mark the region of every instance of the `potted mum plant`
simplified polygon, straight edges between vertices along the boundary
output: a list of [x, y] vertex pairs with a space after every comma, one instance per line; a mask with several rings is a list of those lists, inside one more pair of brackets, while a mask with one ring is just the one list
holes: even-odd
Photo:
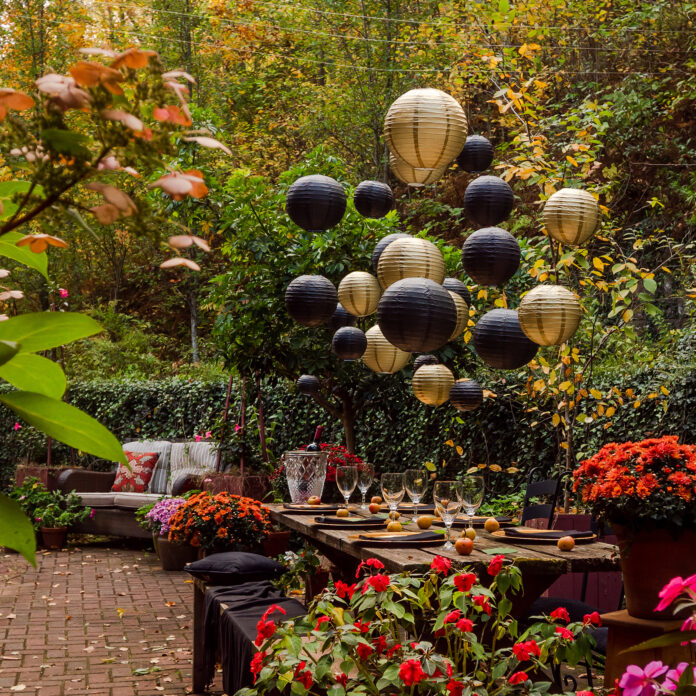
[[43, 544], [47, 549], [59, 549], [64, 547], [69, 527], [86, 519], [94, 514], [94, 510], [83, 505], [80, 497], [73, 492], [66, 495], [59, 491], [53, 491], [49, 494], [51, 499], [34, 510], [34, 517], [35, 525], [40, 531]]
[[[170, 529], [170, 521], [174, 514], [185, 501], [184, 497], [175, 497], [173, 498], [164, 498], [154, 503], [139, 508], [136, 512], [136, 517], [141, 527], [151, 532], [153, 537], [153, 543], [155, 550], [163, 564], [164, 570], [173, 569], [168, 566], [178, 565], [178, 559], [172, 558], [172, 554], [177, 555], [172, 549], [167, 539]], [[159, 545], [164, 541], [161, 551]]]
[[[582, 462], [574, 474], [574, 489], [580, 492], [583, 502], [589, 505], [595, 517], [610, 524], [618, 539], [628, 612], [632, 616], [645, 619], [664, 619], [665, 612], [654, 613], [659, 591], [672, 577], [696, 575], [696, 446], [679, 444], [676, 435], [634, 442], [607, 444], [594, 456]], [[648, 572], [646, 558], [660, 560], [651, 564]]]

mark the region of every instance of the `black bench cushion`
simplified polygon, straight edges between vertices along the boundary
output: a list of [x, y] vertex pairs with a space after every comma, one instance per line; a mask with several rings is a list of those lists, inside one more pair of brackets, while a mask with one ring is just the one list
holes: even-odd
[[210, 555], [186, 565], [185, 570], [195, 577], [202, 580], [209, 585], [230, 585], [278, 578], [285, 570], [284, 566], [274, 560], [262, 555], [245, 552], [225, 552]]

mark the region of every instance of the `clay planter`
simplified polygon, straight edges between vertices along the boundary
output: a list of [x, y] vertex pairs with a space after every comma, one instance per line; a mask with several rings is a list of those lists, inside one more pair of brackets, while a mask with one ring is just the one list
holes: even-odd
[[198, 556], [198, 549], [191, 546], [178, 544], [171, 542], [164, 537], [160, 537], [157, 542], [157, 546], [159, 557], [164, 571], [181, 571], [187, 563], [197, 560]]
[[158, 557], [159, 559], [159, 549], [158, 547], [159, 541], [161, 537], [159, 534], [153, 534], [152, 537], [153, 545], [155, 553]]
[[[625, 589], [626, 607], [630, 616], [650, 620], [662, 620], [674, 618], [673, 607], [669, 607], [663, 612], [654, 612], [659, 600], [658, 592], [674, 577], [679, 576], [686, 578], [696, 573], [696, 530], [684, 529], [675, 537], [666, 530], [658, 528], [645, 530], [638, 533], [622, 525], [612, 523], [621, 555], [621, 564]], [[687, 613], [681, 612], [675, 616], [684, 618]]]
[[58, 550], [65, 546], [67, 535], [67, 527], [63, 526], [64, 527], [41, 527], [40, 530], [43, 544], [47, 549]]
[[263, 500], [270, 490], [270, 484], [267, 476], [241, 475], [235, 475], [223, 473], [205, 475], [203, 483], [203, 488], [213, 493], [226, 492], [235, 495], [252, 498], [256, 500]]
[[288, 550], [291, 532], [289, 531], [271, 531], [267, 537], [263, 542], [263, 554], [269, 557], [275, 557], [280, 555]]
[[50, 491], [55, 490], [58, 477], [62, 471], [70, 467], [47, 467], [46, 465], [34, 464], [21, 464], [16, 467], [15, 474], [15, 481], [17, 486], [21, 485], [26, 477], [36, 477]]

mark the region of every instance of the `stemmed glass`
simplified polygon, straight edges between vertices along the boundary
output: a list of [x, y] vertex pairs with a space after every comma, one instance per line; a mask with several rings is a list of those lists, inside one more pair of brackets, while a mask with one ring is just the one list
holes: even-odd
[[364, 462], [358, 466], [358, 480], [357, 485], [362, 497], [361, 510], [365, 511], [368, 507], [366, 503], [366, 493], [372, 484], [374, 477], [374, 468], [372, 464]]
[[381, 475], [381, 490], [385, 501], [388, 505], [390, 512], [390, 517], [394, 517], [397, 510], [398, 504], [402, 501], [405, 492], [404, 487], [404, 476], [400, 473], [386, 473]]
[[414, 516], [418, 517], [418, 506], [422, 499], [427, 488], [428, 480], [428, 476], [426, 470], [422, 469], [409, 469], [404, 472], [403, 476], [405, 489], [414, 505]]
[[466, 513], [469, 518], [469, 528], [473, 527], [473, 517], [483, 501], [485, 484], [483, 476], [475, 475], [465, 476], [461, 481], [461, 492], [462, 500]]
[[358, 469], [354, 466], [340, 466], [336, 468], [336, 481], [338, 489], [342, 494], [345, 500], [345, 506], [347, 510], [350, 497], [356, 487], [358, 480]]
[[436, 508], [442, 519], [446, 528], [446, 542], [443, 549], [450, 550], [454, 548], [450, 540], [451, 528], [454, 520], [460, 511], [462, 506], [461, 485], [460, 481], [437, 481], [434, 486], [433, 497]]

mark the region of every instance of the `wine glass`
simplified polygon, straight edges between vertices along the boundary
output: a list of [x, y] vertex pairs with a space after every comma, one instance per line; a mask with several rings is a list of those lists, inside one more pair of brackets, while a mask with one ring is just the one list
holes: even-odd
[[446, 528], [446, 542], [444, 548], [449, 551], [454, 547], [450, 540], [451, 528], [454, 520], [462, 508], [461, 483], [457, 481], [437, 481], [434, 486], [433, 497], [436, 508], [442, 519]]
[[422, 469], [407, 469], [403, 475], [405, 488], [414, 506], [414, 516], [418, 517], [418, 505], [422, 500], [426, 490], [428, 482], [428, 476], [426, 470]]
[[461, 495], [464, 508], [469, 519], [469, 527], [473, 527], [473, 517], [483, 501], [485, 484], [483, 476], [476, 475], [464, 476], [461, 482]]
[[364, 462], [358, 466], [358, 480], [357, 485], [362, 497], [361, 511], [367, 510], [366, 497], [366, 493], [372, 484], [374, 477], [374, 465]]
[[340, 466], [336, 468], [336, 480], [337, 486], [344, 498], [346, 508], [347, 510], [350, 497], [356, 487], [358, 480], [358, 470], [356, 466]]
[[385, 501], [388, 505], [390, 512], [390, 517], [394, 517], [394, 514], [397, 510], [398, 504], [402, 501], [405, 492], [404, 487], [404, 478], [402, 473], [386, 473], [381, 475], [381, 490]]

